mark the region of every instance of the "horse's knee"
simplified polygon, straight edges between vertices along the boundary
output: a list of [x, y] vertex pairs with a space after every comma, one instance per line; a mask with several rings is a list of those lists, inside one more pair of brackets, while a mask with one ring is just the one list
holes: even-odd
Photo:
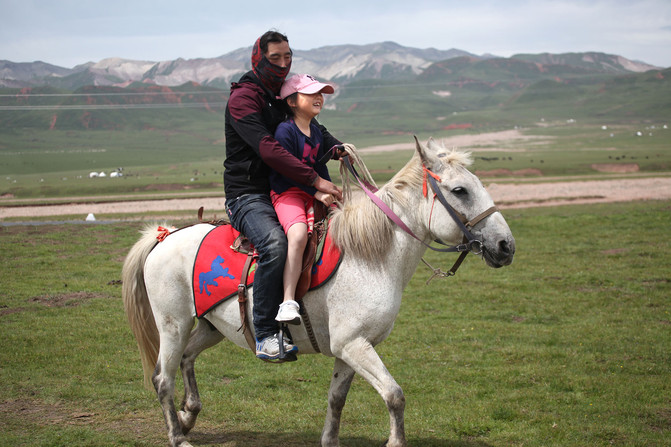
[[390, 414], [391, 430], [389, 439], [386, 445], [389, 447], [407, 447], [407, 443], [405, 438], [404, 419], [405, 398], [402, 389], [395, 383], [385, 394], [385, 400]]
[[399, 411], [403, 411], [405, 407], [405, 397], [401, 387], [398, 385], [394, 385], [385, 393], [384, 398], [386, 404], [389, 410], [395, 412]]
[[152, 382], [156, 391], [158, 399], [162, 406], [163, 406], [165, 402], [171, 402], [174, 394], [174, 381], [167, 377], [161, 374], [159, 368], [157, 368], [152, 378]]
[[154, 385], [159, 400], [162, 404], [166, 399], [172, 399], [172, 392], [173, 390], [170, 384], [169, 384], [164, 380], [160, 378], [154, 378]]

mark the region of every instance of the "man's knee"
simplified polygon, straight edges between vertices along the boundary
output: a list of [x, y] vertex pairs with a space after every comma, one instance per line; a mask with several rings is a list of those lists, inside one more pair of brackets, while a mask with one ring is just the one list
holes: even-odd
[[286, 256], [288, 245], [286, 236], [280, 226], [278, 230], [273, 230], [268, 236], [263, 248], [257, 248], [260, 256], [267, 260], [273, 260], [276, 262], [281, 262], [283, 265]]

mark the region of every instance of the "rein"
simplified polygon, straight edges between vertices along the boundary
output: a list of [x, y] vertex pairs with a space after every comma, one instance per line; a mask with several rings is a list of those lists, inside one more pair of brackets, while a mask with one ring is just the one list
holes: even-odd
[[[492, 206], [469, 221], [449, 204], [438, 186], [436, 179], [441, 180], [438, 176], [425, 167], [425, 182], [428, 181], [435, 195], [456, 223], [464, 235], [463, 243], [443, 248], [436, 248], [426, 243], [417, 236], [413, 232], [390, 207], [373, 193], [379, 190], [363, 179], [349, 161], [349, 156], [345, 155], [340, 159], [352, 175], [358, 182], [361, 188], [383, 213], [398, 226], [408, 234], [428, 248], [437, 252], [459, 252], [460, 256], [451, 269], [447, 272], [434, 268], [423, 259], [421, 260], [434, 272], [427, 284], [436, 276], [446, 277], [453, 276], [469, 252], [478, 255], [482, 254], [483, 248], [482, 241], [476, 238], [470, 231], [475, 225], [499, 210], [496, 206]], [[436, 240], [438, 244], [446, 245], [442, 241]], [[426, 182], [423, 189], [426, 196]]]

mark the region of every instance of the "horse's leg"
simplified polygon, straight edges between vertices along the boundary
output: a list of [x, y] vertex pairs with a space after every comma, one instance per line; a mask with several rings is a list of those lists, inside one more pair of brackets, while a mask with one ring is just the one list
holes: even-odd
[[328, 406], [325, 424], [322, 434], [321, 443], [321, 447], [336, 447], [340, 444], [338, 440], [342, 410], [355, 373], [352, 368], [339, 358], [336, 358], [331, 382], [328, 395]]
[[215, 345], [223, 340], [224, 336], [209, 323], [205, 320], [200, 320], [197, 326], [192, 332], [187, 346], [181, 360], [181, 368], [184, 385], [184, 398], [182, 402], [181, 409], [178, 413], [178, 417], [182, 430], [185, 435], [194, 427], [197, 416], [202, 407], [197, 385], [195, 374], [194, 364], [197, 357], [201, 352]]
[[402, 390], [391, 375], [379, 357], [373, 346], [369, 342], [362, 339], [356, 339], [345, 345], [336, 356], [341, 358], [376, 389], [383, 399], [389, 412], [390, 418], [390, 435], [386, 445], [390, 447], [407, 447], [407, 442], [405, 438], [404, 421], [405, 398]]
[[158, 360], [152, 379], [163, 412], [168, 433], [169, 442], [172, 447], [192, 447], [183, 434], [174, 404], [175, 386], [175, 379], [180, 360], [188, 341], [193, 322], [191, 318], [179, 320], [175, 317], [155, 315], [160, 335], [160, 344]]

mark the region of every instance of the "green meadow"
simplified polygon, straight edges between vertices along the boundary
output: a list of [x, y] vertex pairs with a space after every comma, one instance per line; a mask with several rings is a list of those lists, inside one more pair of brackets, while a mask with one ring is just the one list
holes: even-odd
[[[542, 176], [603, 175], [592, 168], [592, 163], [638, 164], [640, 174], [670, 171], [671, 69], [616, 76], [605, 73], [582, 74], [566, 72], [561, 83], [521, 64], [501, 66], [458, 59], [447, 64], [452, 69], [430, 70], [413, 80], [361, 80], [343, 84], [335, 95], [327, 95], [326, 106], [318, 119], [337, 137], [362, 149], [373, 146], [413, 142], [413, 134], [422, 141], [518, 129], [523, 135], [538, 138], [477, 147], [475, 170], [538, 170]], [[152, 93], [150, 87], [134, 86], [118, 89], [88, 87], [72, 92], [46, 87], [35, 88], [29, 96], [16, 89], [0, 88], [0, 195], [5, 199], [31, 199], [80, 196], [125, 195], [130, 197], [158, 191], [220, 193], [224, 155], [224, 107], [228, 91], [187, 84], [171, 89], [167, 98], [140, 95]], [[363, 158], [383, 181], [406, 162], [409, 152], [369, 153]], [[167, 99], [179, 94], [181, 104], [166, 103]], [[105, 178], [88, 178], [92, 172], [107, 174]], [[108, 174], [122, 170], [122, 178], [110, 178]]]
[[[53, 131], [36, 129], [29, 131], [0, 131], [0, 194], [5, 205], [24, 199], [71, 198], [78, 196], [99, 197], [113, 195], [131, 199], [140, 195], [223, 194], [222, 178], [225, 147], [222, 139], [223, 123], [217, 128], [178, 132], [166, 130], [134, 130], [122, 131], [88, 130]], [[593, 164], [638, 164], [638, 175], [664, 175], [671, 170], [671, 131], [662, 123], [653, 124], [647, 123], [604, 125], [555, 121], [529, 124], [518, 129], [521, 135], [534, 138], [519, 139], [466, 148], [474, 150], [474, 171], [509, 170], [507, 175], [497, 175], [497, 181], [520, 177], [514, 171], [534, 170], [537, 178], [560, 176], [585, 176], [599, 178], [613, 175], [594, 170]], [[363, 158], [377, 181], [384, 182], [406, 163], [413, 151], [369, 152], [363, 151]], [[379, 144], [415, 143], [413, 136], [409, 134], [373, 139], [359, 134], [352, 139], [340, 138], [362, 149]], [[417, 137], [424, 142], [430, 137], [439, 140], [458, 135], [477, 135], [477, 130], [435, 130], [431, 132], [416, 132]], [[343, 132], [336, 126], [331, 126], [330, 117], [325, 116], [323, 122], [338, 136]], [[338, 164], [331, 162], [330, 166], [332, 177], [338, 179]], [[91, 172], [104, 172], [106, 177], [89, 178]], [[110, 173], [122, 172], [122, 177], [111, 178]], [[512, 129], [492, 128], [493, 132]]]
[[[410, 445], [435, 447], [534, 446], [612, 446], [671, 445], [671, 318], [670, 247], [671, 201], [508, 210], [504, 212], [517, 241], [517, 254], [512, 266], [493, 271], [474, 255], [468, 258], [455, 277], [426, 282], [431, 272], [421, 264], [405, 293], [394, 331], [379, 348], [380, 356], [406, 393], [406, 429]], [[0, 370], [3, 444], [19, 446], [165, 446], [167, 438], [155, 394], [143, 388], [139, 355], [121, 307], [120, 269], [125, 255], [139, 235], [140, 223], [119, 222], [110, 224], [16, 225], [0, 227], [0, 341]], [[195, 365], [204, 408], [189, 439], [196, 446], [316, 446], [323, 423], [332, 360], [321, 356], [301, 356], [298, 362], [279, 366], [259, 362], [248, 352], [224, 342], [203, 353]], [[366, 382], [356, 377], [343, 416], [341, 438], [342, 446], [380, 446], [388, 432], [388, 415], [382, 400]], [[454, 257], [427, 252], [427, 259], [432, 265], [449, 266]]]
[[[670, 248], [671, 201], [641, 202], [503, 210], [517, 241], [517, 256], [511, 267], [494, 270], [470, 255], [455, 277], [425, 283], [432, 273], [420, 264], [406, 292], [394, 332], [379, 348], [379, 354], [406, 394], [406, 431], [410, 445], [426, 447], [571, 446], [671, 446], [671, 267]], [[139, 354], [123, 314], [120, 279], [123, 260], [151, 213], [95, 216], [106, 224], [24, 222], [25, 218], [4, 219], [0, 225], [0, 381], [3, 385], [1, 430], [3, 446], [166, 446], [167, 437], [155, 394], [143, 388]], [[465, 147], [474, 151], [474, 167], [485, 183], [668, 176], [671, 171], [669, 77], [667, 71], [565, 84], [542, 81], [519, 92], [501, 83], [482, 91], [468, 85], [443, 97], [434, 92], [446, 88], [444, 80], [426, 79], [418, 83], [364, 81], [350, 85], [319, 118], [335, 136], [360, 148], [435, 139], [516, 130], [521, 137]], [[223, 196], [222, 174], [225, 151], [222, 111], [172, 108], [78, 110], [75, 106], [58, 115], [58, 125], [49, 131], [54, 111], [0, 111], [0, 208], [33, 204], [90, 202], [193, 196]], [[250, 353], [223, 342], [202, 354], [196, 366], [204, 408], [188, 440], [197, 446], [305, 446], [318, 444], [325, 414], [332, 360], [321, 356], [303, 356], [293, 364], [278, 366], [261, 363]], [[382, 400], [367, 383], [355, 378], [343, 416], [340, 443], [345, 447], [380, 446], [387, 436], [389, 418]], [[378, 184], [386, 181], [412, 156], [412, 149], [387, 152], [363, 151], [364, 160]], [[427, 252], [429, 263], [449, 267], [455, 257]], [[175, 225], [194, 223], [194, 214], [176, 213]], [[596, 164], [632, 169], [627, 173], [598, 170]], [[338, 180], [338, 163], [330, 163], [331, 176]], [[2, 100], [10, 104], [17, 99], [3, 90]], [[82, 116], [99, 127], [83, 129]]]

